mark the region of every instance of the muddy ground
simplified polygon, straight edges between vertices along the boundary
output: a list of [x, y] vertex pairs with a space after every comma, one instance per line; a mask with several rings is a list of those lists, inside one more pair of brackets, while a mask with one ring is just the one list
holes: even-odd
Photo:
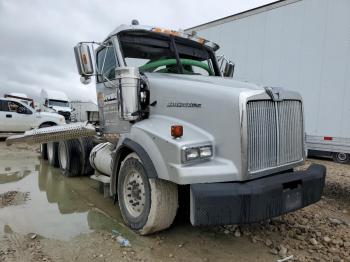
[[[64, 178], [59, 171], [40, 159], [37, 147], [20, 144], [8, 147], [0, 141], [0, 261], [152, 261], [273, 261], [292, 256], [294, 261], [350, 261], [350, 166], [342, 165], [325, 160], [309, 160], [305, 167], [312, 162], [322, 163], [328, 167], [327, 183], [324, 196], [320, 202], [297, 212], [267, 221], [263, 223], [238, 227], [234, 226], [193, 228], [187, 221], [177, 220], [169, 230], [147, 237], [140, 237], [124, 226], [118, 209], [114, 205], [112, 199], [105, 199], [98, 191], [98, 184], [87, 178]], [[131, 242], [131, 247], [120, 247], [111, 231], [116, 230]]]

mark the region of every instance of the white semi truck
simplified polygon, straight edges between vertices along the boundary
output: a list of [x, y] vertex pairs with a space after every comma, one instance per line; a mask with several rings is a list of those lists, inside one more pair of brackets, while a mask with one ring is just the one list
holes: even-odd
[[310, 155], [327, 155], [333, 157], [335, 162], [350, 164], [350, 102], [350, 62], [350, 49], [349, 38], [350, 18], [349, 14], [350, 6], [350, 0], [285, 0], [276, 2], [188, 29], [187, 32], [196, 31], [205, 37], [209, 38], [223, 46], [221, 51], [236, 63], [235, 78], [244, 81], [253, 81], [262, 85], [275, 86], [280, 86], [300, 93], [305, 103], [305, 115], [306, 145]]
[[[295, 167], [302, 165], [305, 161], [303, 103], [298, 93], [232, 80], [233, 64], [223, 58], [220, 67], [215, 54], [219, 46], [196, 35], [149, 26], [143, 26], [134, 21], [131, 25], [122, 25], [109, 34], [102, 43], [90, 42], [81, 42], [74, 48], [79, 73], [84, 83], [89, 82], [91, 77], [95, 75], [99, 114], [99, 125], [77, 123], [31, 131], [22, 136], [12, 137], [7, 140], [8, 144], [21, 141], [41, 143], [52, 141], [57, 144], [56, 156], [63, 174], [69, 176], [96, 173], [92, 176], [108, 187], [107, 194], [114, 197], [126, 224], [141, 234], [148, 234], [168, 228], [173, 222], [179, 207], [188, 207], [190, 221], [194, 226], [207, 225], [238, 224], [254, 223], [296, 210], [316, 202], [322, 197], [326, 171], [322, 165], [312, 165], [305, 171], [294, 171]], [[97, 44], [97, 50], [90, 47]]]
[[69, 100], [67, 96], [64, 92], [56, 90], [46, 89], [42, 89], [40, 94], [41, 106], [41, 107], [43, 111], [51, 112], [55, 112], [63, 116], [67, 120], [65, 121], [70, 121], [72, 110], [70, 106]]

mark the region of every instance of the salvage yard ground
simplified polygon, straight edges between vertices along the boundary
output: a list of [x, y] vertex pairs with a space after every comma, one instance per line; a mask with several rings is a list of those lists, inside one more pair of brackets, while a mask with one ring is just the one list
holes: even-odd
[[[350, 166], [337, 164], [326, 160], [308, 160], [306, 166], [313, 162], [325, 164], [328, 170], [327, 181], [324, 197], [316, 204], [299, 211], [258, 224], [237, 227], [233, 226], [195, 228], [186, 221], [177, 220], [169, 230], [146, 237], [139, 236], [124, 226], [118, 209], [113, 204], [112, 199], [105, 199], [99, 192], [96, 182], [84, 177], [76, 178], [64, 178], [57, 169], [52, 168], [39, 158], [38, 147], [19, 144], [7, 148], [4, 143], [0, 141], [0, 261], [211, 261], [275, 261], [292, 255], [294, 261], [350, 261]], [[131, 242], [132, 247], [120, 247], [111, 231], [115, 229]]]

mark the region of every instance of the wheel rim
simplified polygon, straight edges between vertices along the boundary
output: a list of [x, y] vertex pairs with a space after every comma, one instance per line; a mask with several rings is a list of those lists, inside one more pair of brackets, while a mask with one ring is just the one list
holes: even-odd
[[47, 149], [48, 159], [52, 159], [53, 157], [53, 143], [51, 142], [49, 143], [47, 143]]
[[59, 150], [59, 154], [60, 160], [61, 168], [65, 170], [67, 166], [67, 160], [68, 162], [66, 151], [66, 147], [65, 143], [62, 143], [60, 146]]
[[338, 152], [337, 157], [339, 160], [340, 161], [344, 162], [345, 161], [346, 161], [348, 157], [346, 153], [339, 153]]
[[123, 186], [124, 196], [124, 203], [126, 208], [132, 217], [139, 217], [142, 213], [144, 209], [146, 201], [145, 190], [145, 186], [141, 174], [136, 171], [132, 171], [126, 175]]

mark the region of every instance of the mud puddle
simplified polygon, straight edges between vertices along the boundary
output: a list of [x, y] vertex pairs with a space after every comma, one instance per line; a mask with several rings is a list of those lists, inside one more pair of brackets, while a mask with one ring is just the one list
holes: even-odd
[[10, 155], [1, 156], [0, 165], [0, 194], [12, 196], [16, 191], [20, 195], [25, 195], [26, 199], [18, 203], [14, 200], [8, 201], [9, 204], [0, 209], [0, 235], [10, 231], [16, 232], [22, 234], [27, 234], [33, 232], [46, 238], [51, 238], [61, 240], [67, 240], [84, 233], [88, 233], [99, 230], [104, 230], [110, 232], [114, 228], [125, 235], [129, 238], [133, 239], [137, 236], [124, 226], [118, 208], [115, 207], [112, 199], [105, 199], [98, 191], [98, 183], [86, 177], [72, 178], [67, 178], [60, 174], [59, 169], [53, 168], [45, 161], [41, 161], [37, 154], [32, 156]]

